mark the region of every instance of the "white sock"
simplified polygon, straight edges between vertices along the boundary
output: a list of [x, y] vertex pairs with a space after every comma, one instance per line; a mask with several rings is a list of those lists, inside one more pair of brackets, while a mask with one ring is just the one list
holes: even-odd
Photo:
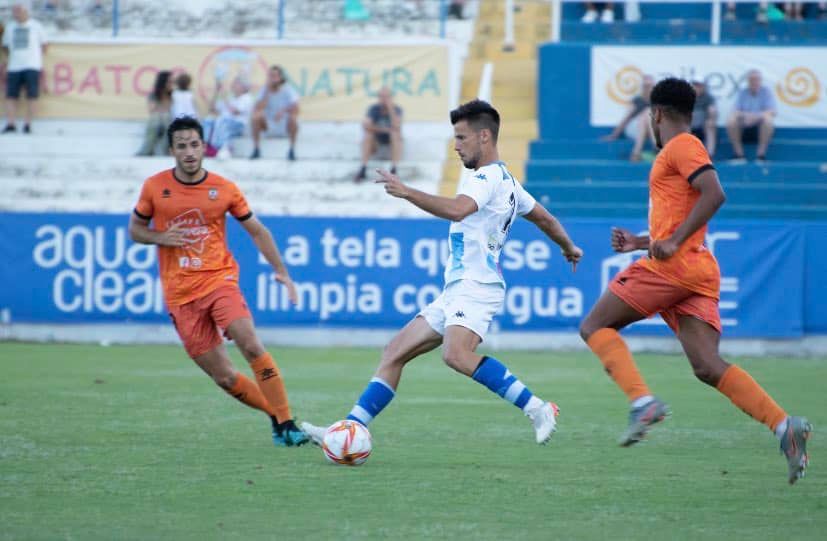
[[646, 395], [636, 399], [631, 403], [631, 407], [634, 409], [645, 405], [649, 403], [655, 399], [652, 395]]
[[777, 426], [774, 432], [777, 439], [781, 440], [788, 426], [789, 417], [787, 417]]
[[544, 402], [540, 399], [532, 395], [531, 397], [522, 409], [525, 412], [531, 411], [543, 406]]

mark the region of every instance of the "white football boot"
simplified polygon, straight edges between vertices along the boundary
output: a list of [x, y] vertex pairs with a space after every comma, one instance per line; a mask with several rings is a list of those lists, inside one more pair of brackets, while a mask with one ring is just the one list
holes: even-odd
[[[532, 421], [535, 431], [537, 443], [543, 445], [548, 443], [556, 429], [556, 418], [559, 414], [559, 409], [557, 405], [552, 402], [546, 402], [541, 406], [526, 412], [526, 414]], [[304, 430], [304, 423], [302, 427]]]
[[327, 426], [316, 426], [307, 422], [301, 422], [300, 427], [310, 438], [315, 445], [321, 446], [324, 438], [324, 436], [327, 430]]

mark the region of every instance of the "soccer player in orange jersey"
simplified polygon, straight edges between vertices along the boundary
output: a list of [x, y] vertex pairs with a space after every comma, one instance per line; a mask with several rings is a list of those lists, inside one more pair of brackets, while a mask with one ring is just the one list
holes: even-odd
[[642, 258], [617, 275], [581, 324], [580, 334], [631, 403], [629, 426], [619, 442], [624, 446], [633, 445], [642, 439], [652, 425], [664, 419], [669, 413], [668, 406], [653, 395], [640, 375], [629, 350], [617, 330], [659, 312], [679, 339], [697, 378], [725, 395], [738, 407], [773, 431], [788, 462], [790, 485], [802, 477], [807, 464], [806, 442], [813, 427], [804, 417], [790, 417], [745, 370], [722, 360], [718, 350], [721, 328], [718, 306], [720, 285], [720, 273], [716, 260], [704, 243], [708, 222], [726, 199], [704, 144], [689, 132], [696, 93], [687, 81], [668, 77], [657, 84], [651, 94], [651, 125], [660, 151], [650, 171], [649, 235], [637, 236], [626, 230], [612, 229], [612, 248], [619, 253], [647, 248], [649, 258]]
[[[170, 149], [175, 159], [175, 168], [163, 171], [146, 180], [129, 223], [130, 236], [134, 242], [158, 245], [160, 275], [170, 316], [188, 354], [221, 388], [246, 405], [264, 412], [271, 418], [274, 443], [278, 446], [296, 446], [308, 442], [307, 436], [294, 424], [281, 372], [256, 335], [251, 314], [239, 288], [239, 266], [228, 249], [225, 237], [225, 222], [227, 213], [238, 219], [274, 270], [276, 280], [286, 286], [290, 300], [296, 303], [296, 290], [270, 232], [252, 213], [243, 194], [233, 182], [202, 169], [202, 160], [205, 149], [202, 126], [191, 117], [180, 117], [171, 123], [167, 131]], [[256, 383], [234, 368], [223, 343], [219, 328], [234, 341], [254, 372]]]

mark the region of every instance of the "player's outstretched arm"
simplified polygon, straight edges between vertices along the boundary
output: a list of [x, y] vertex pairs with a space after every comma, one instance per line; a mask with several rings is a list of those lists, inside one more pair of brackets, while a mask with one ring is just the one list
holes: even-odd
[[471, 197], [464, 195], [459, 195], [454, 198], [441, 197], [423, 192], [405, 185], [397, 176], [385, 170], [377, 169], [376, 171], [381, 177], [374, 182], [384, 185], [387, 193], [395, 197], [405, 199], [421, 209], [437, 217], [443, 218], [458, 222], [478, 210], [476, 202]]
[[164, 231], [158, 231], [149, 227], [150, 220], [142, 218], [133, 213], [130, 218], [128, 229], [132, 241], [143, 244], [153, 244], [163, 246], [184, 246], [186, 242], [185, 237], [186, 233], [181, 224], [173, 224]]
[[297, 292], [295, 286], [290, 277], [287, 269], [282, 260], [280, 252], [269, 229], [265, 226], [254, 216], [240, 222], [251, 237], [259, 250], [274, 270], [276, 280], [285, 285], [288, 291], [288, 297], [293, 305], [297, 303]]
[[535, 203], [534, 208], [527, 214], [523, 216], [534, 224], [548, 237], [558, 245], [561, 249], [562, 254], [568, 262], [572, 263], [572, 270], [576, 272], [576, 267], [583, 255], [583, 251], [573, 243], [562, 224], [539, 203]]
[[693, 189], [700, 192], [700, 196], [684, 222], [674, 232], [669, 239], [654, 241], [650, 243], [650, 255], [656, 259], [667, 259], [673, 255], [684, 241], [710, 220], [725, 201], [725, 195], [714, 169], [707, 169], [691, 181]]

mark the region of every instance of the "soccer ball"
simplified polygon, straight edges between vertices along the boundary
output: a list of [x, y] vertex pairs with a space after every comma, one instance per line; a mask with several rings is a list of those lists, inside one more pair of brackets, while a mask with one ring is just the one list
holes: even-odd
[[342, 465], [355, 466], [363, 464], [370, 455], [372, 448], [372, 438], [367, 428], [359, 422], [348, 420], [342, 420], [333, 424], [326, 430], [322, 444], [322, 448], [327, 460], [333, 463]]

